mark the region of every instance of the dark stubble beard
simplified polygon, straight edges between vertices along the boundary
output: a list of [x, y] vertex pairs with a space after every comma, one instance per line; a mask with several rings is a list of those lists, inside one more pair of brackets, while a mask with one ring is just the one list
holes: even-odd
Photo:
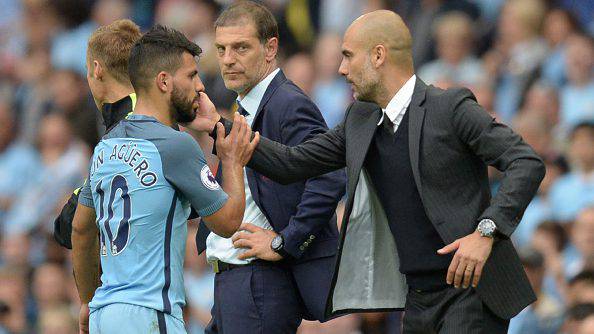
[[381, 88], [381, 85], [371, 66], [371, 63], [365, 63], [364, 68], [362, 74], [362, 79], [359, 87], [358, 92], [357, 100], [361, 101], [370, 102], [376, 103], [378, 93]]
[[177, 123], [181, 123], [183, 124], [192, 122], [196, 118], [196, 113], [193, 108], [193, 100], [189, 99], [183, 92], [174, 85], [173, 90], [171, 96], [170, 108], [170, 112]]

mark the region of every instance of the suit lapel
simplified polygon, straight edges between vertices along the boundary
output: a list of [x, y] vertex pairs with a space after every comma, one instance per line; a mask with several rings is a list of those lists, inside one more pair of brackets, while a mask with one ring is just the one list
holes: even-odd
[[420, 194], [422, 194], [419, 165], [420, 147], [423, 126], [425, 114], [425, 108], [421, 105], [424, 100], [427, 87], [426, 84], [417, 77], [412, 99], [409, 108], [409, 152], [414, 179]]
[[349, 114], [348, 125], [349, 123], [349, 133], [347, 136], [347, 144], [348, 186], [347, 188], [349, 201], [347, 204], [347, 211], [351, 210], [353, 197], [365, 159], [367, 153], [379, 121], [382, 115], [381, 109], [377, 105], [369, 103], [356, 102], [354, 109]]
[[265, 92], [261, 100], [258, 108], [254, 116], [254, 120], [252, 126], [253, 129], [261, 117], [262, 111], [267, 102], [268, 102], [274, 93], [283, 83], [287, 81], [287, 79], [284, 74], [282, 70], [280, 70], [273, 79], [270, 83]]

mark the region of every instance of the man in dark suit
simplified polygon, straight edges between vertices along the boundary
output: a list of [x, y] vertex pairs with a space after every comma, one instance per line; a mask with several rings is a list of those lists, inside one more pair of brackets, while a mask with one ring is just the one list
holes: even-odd
[[[509, 238], [544, 176], [544, 166], [541, 160], [521, 138], [505, 125], [498, 123], [478, 104], [468, 89], [443, 90], [427, 85], [414, 75], [410, 33], [400, 17], [391, 11], [377, 11], [361, 16], [346, 31], [343, 43], [343, 60], [339, 70], [352, 86], [357, 101], [350, 106], [341, 125], [296, 147], [288, 147], [262, 137], [248, 166], [280, 183], [292, 183], [347, 166], [347, 200], [337, 261], [327, 308], [329, 315], [366, 310], [405, 309], [404, 333], [506, 333], [510, 318], [536, 299]], [[497, 194], [491, 199], [487, 174], [488, 164], [500, 170], [505, 174]], [[211, 108], [202, 108], [201, 129], [211, 130], [218, 119]]]
[[[325, 305], [331, 282], [338, 241], [335, 208], [345, 189], [344, 172], [339, 171], [289, 185], [279, 184], [246, 167], [246, 207], [242, 229], [233, 239], [226, 239], [211, 233], [206, 240], [206, 254], [216, 273], [213, 318], [207, 332], [231, 334], [268, 333], [295, 333], [302, 319], [324, 320]], [[288, 80], [277, 66], [278, 30], [274, 16], [263, 6], [253, 2], [239, 2], [222, 12], [215, 24], [215, 44], [222, 75], [226, 86], [238, 94], [238, 112], [245, 116], [250, 125], [269, 138], [290, 146], [297, 145], [313, 135], [326, 132], [327, 127], [317, 107], [298, 87]], [[198, 236], [197, 244], [202, 243]]]

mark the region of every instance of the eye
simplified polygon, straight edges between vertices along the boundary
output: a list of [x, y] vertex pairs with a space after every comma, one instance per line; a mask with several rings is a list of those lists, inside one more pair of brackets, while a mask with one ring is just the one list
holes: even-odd
[[243, 52], [247, 51], [248, 48], [244, 45], [240, 45], [242, 46], [239, 46], [237, 50], [239, 51], [237, 52]]
[[225, 51], [224, 47], [220, 46], [218, 46], [217, 49], [217, 51], [219, 55], [223, 55]]

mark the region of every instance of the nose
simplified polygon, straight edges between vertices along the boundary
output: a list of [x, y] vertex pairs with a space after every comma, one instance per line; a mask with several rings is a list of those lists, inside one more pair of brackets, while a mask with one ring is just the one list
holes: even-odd
[[194, 83], [195, 87], [195, 91], [198, 92], [203, 92], [205, 89], [205, 87], [198, 74], [197, 76], [196, 74]]
[[346, 62], [344, 58], [343, 58], [341, 62], [338, 70], [339, 74], [344, 75], [342, 76], [346, 76], [348, 75], [348, 71]]
[[229, 48], [225, 50], [225, 51], [221, 57], [221, 61], [223, 65], [229, 66], [233, 65], [235, 62], [236, 61], [234, 55], [233, 56], [233, 51]]

